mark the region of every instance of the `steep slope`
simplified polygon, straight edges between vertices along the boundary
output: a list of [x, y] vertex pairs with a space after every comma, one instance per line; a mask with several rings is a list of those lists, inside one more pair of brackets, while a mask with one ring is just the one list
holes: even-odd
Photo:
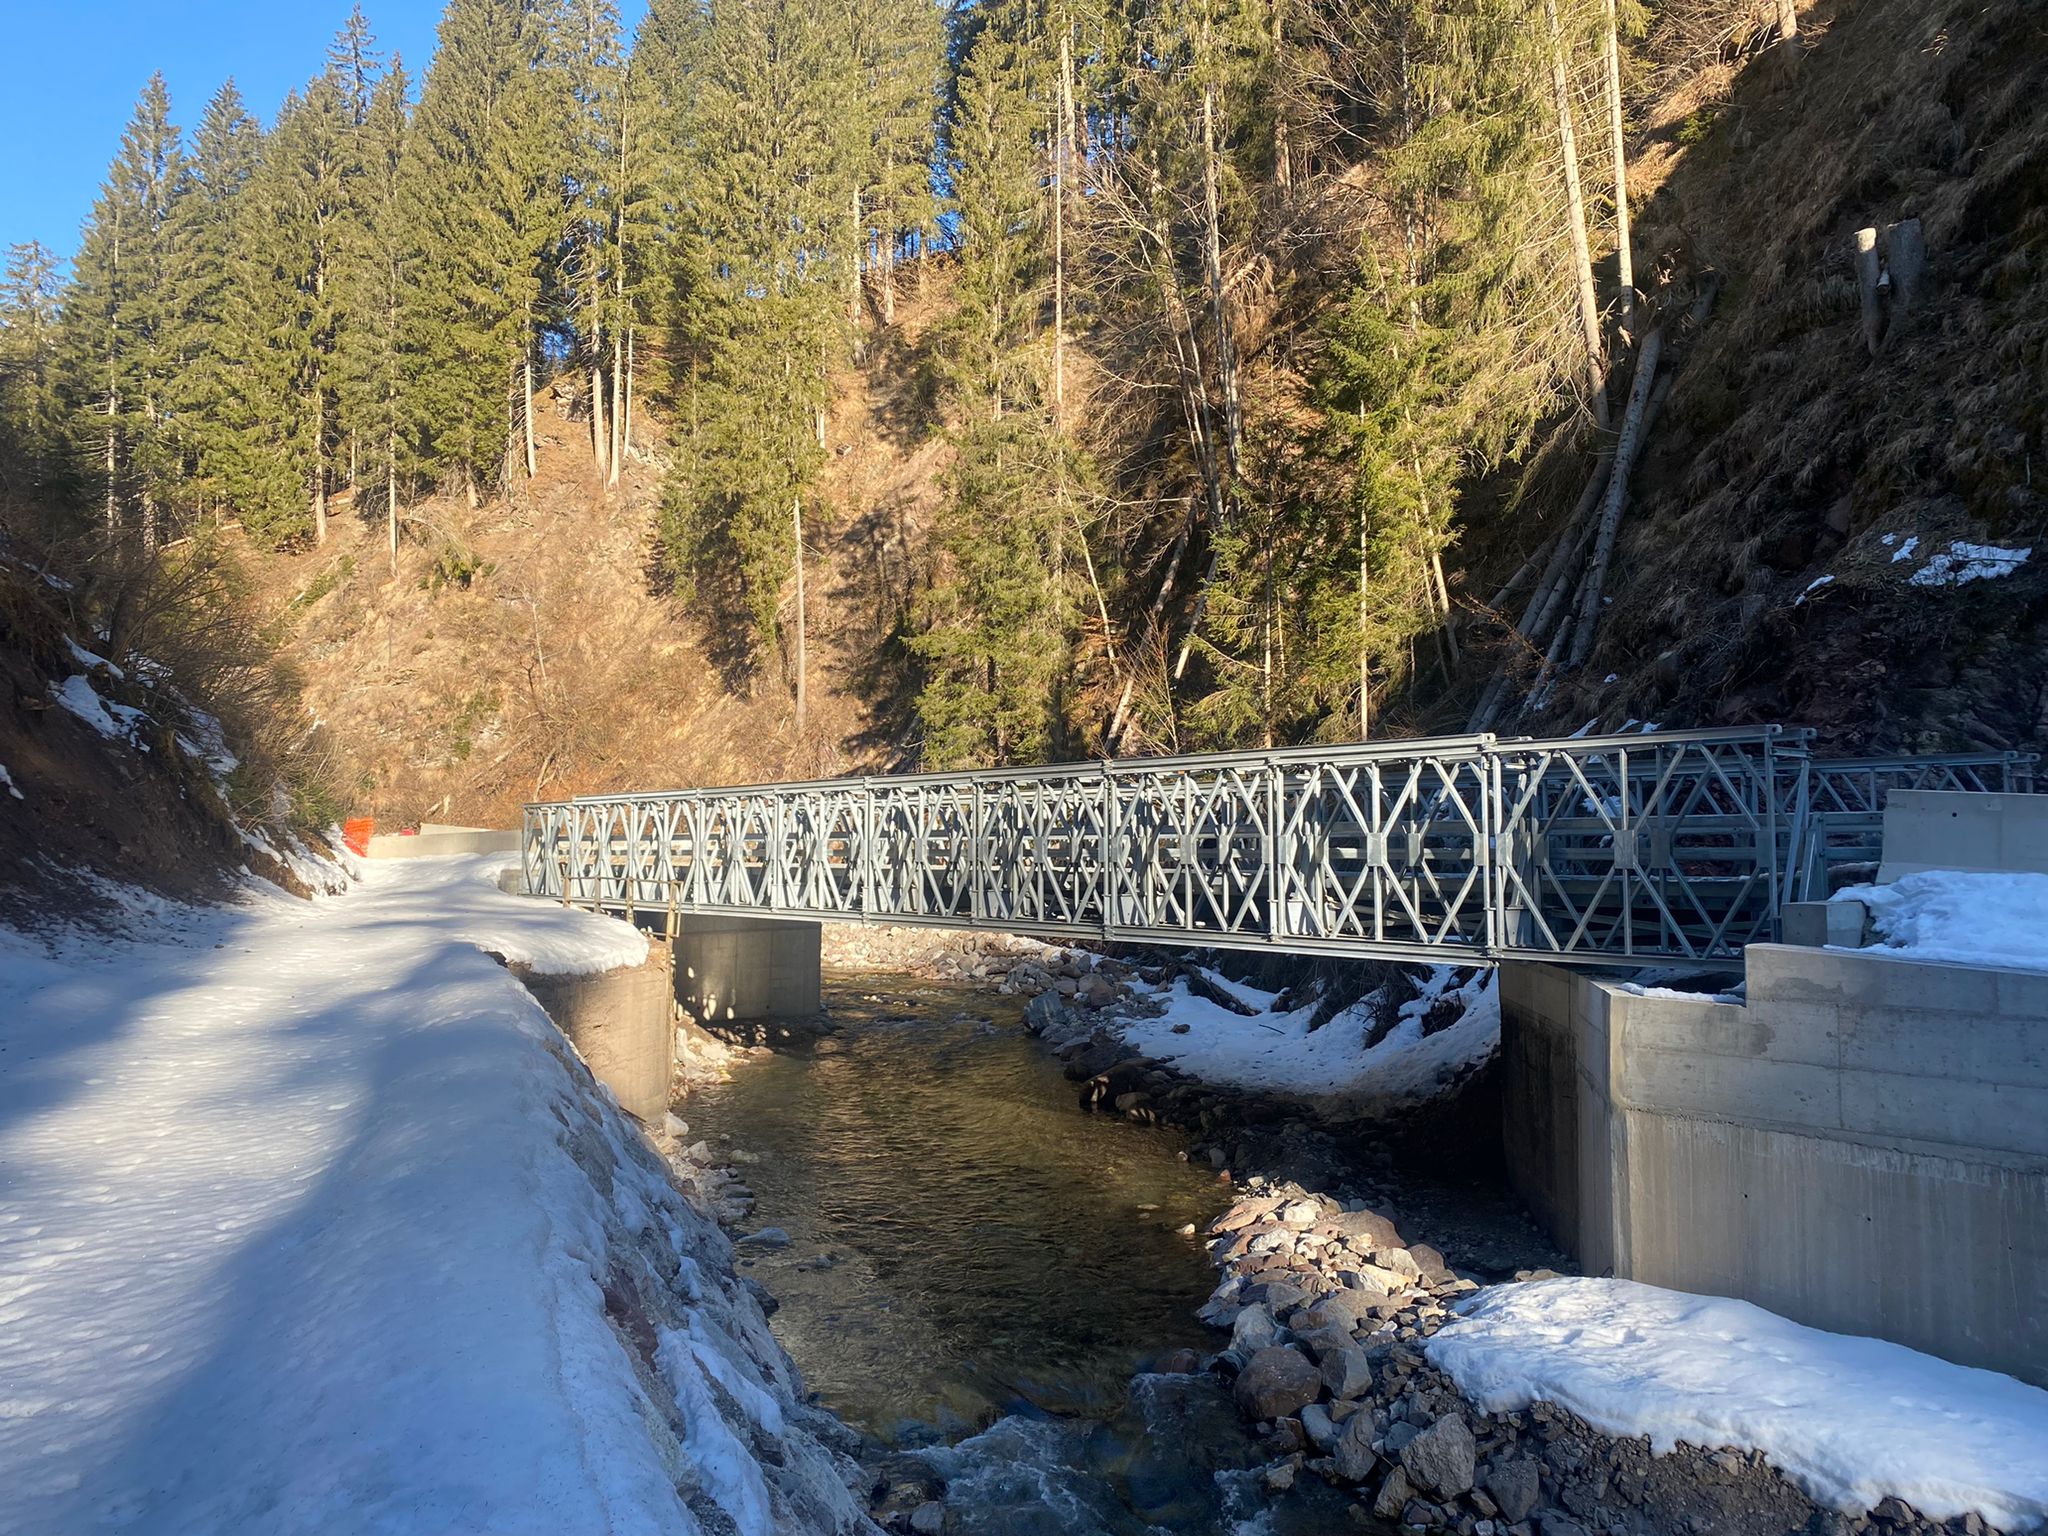
[[[2048, 13], [2022, 0], [1828, 0], [1803, 11], [1801, 59], [1691, 57], [1675, 24], [1663, 36], [1670, 69], [1634, 170], [1639, 262], [1683, 294], [1718, 276], [1720, 302], [1687, 351], [1637, 479], [1600, 646], [1541, 719], [1573, 727], [1591, 715], [1682, 723], [1781, 720], [1815, 724], [1834, 745], [1871, 749], [2040, 747], [2048, 733], [2048, 493], [2034, 463], [2048, 447]], [[1929, 266], [1909, 309], [1888, 286], [1888, 338], [1874, 357], [1864, 343], [1851, 251], [1855, 230], [1919, 219]], [[1956, 542], [2034, 554], [1978, 561], [1942, 559]]]
[[[744, 624], [670, 589], [654, 543], [664, 459], [659, 423], [636, 424], [635, 453], [618, 489], [607, 492], [592, 470], [586, 426], [565, 390], [544, 396], [537, 477], [474, 512], [454, 497], [412, 508], [394, 570], [378, 513], [336, 517], [326, 546], [262, 561], [263, 599], [287, 629], [287, 649], [306, 675], [308, 704], [337, 742], [339, 775], [352, 806], [394, 824], [430, 819], [510, 824], [524, 800], [617, 789], [742, 782], [863, 771], [902, 763], [907, 744], [899, 633], [945, 445], [918, 429], [906, 356], [925, 312], [913, 303], [869, 349], [863, 368], [841, 374], [826, 435], [832, 454], [806, 528], [809, 698], [804, 729], [794, 723], [792, 654], [763, 654]], [[793, 589], [785, 595], [785, 618], [794, 622]]]

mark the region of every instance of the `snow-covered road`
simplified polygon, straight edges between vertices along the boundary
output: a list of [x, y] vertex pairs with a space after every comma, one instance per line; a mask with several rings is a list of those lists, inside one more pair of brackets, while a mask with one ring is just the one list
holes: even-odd
[[[765, 1481], [747, 1446], [780, 1430], [795, 1381], [744, 1292], [698, 1259], [723, 1260], [725, 1239], [670, 1190], [518, 982], [484, 949], [561, 972], [637, 963], [646, 942], [626, 924], [503, 896], [486, 882], [490, 860], [435, 860], [368, 867], [360, 887], [310, 904], [261, 893], [226, 911], [136, 910], [134, 942], [71, 942], [52, 955], [0, 930], [0, 1532], [691, 1531], [714, 1504], [742, 1530], [837, 1528], [859, 1519], [814, 1444]], [[696, 1312], [641, 1308], [652, 1342], [637, 1359], [616, 1325], [619, 1290], [698, 1293]]]

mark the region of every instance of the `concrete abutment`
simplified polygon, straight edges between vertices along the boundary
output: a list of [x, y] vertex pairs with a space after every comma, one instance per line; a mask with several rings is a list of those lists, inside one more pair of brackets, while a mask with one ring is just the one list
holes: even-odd
[[1512, 963], [1502, 966], [1504, 1136], [1511, 1180], [1534, 1214], [1586, 1270], [1693, 1292], [1739, 1297], [1814, 1327], [1869, 1335], [2048, 1386], [2048, 976], [1785, 946], [1750, 946], [1746, 1000], [1650, 993], [1549, 964]]
[[674, 997], [685, 1013], [705, 1025], [764, 1019], [804, 1017], [821, 1011], [821, 923], [813, 921], [769, 919], [715, 914], [677, 913], [674, 920]]

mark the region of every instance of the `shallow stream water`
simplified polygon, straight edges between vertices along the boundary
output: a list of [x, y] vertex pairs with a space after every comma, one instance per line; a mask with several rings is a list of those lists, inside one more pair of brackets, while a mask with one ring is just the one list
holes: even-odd
[[1253, 1485], [1259, 1456], [1218, 1383], [1205, 1376], [1143, 1374], [1167, 1350], [1218, 1343], [1193, 1317], [1215, 1280], [1199, 1239], [1176, 1229], [1205, 1223], [1229, 1201], [1229, 1187], [1177, 1157], [1187, 1144], [1175, 1133], [1080, 1112], [1075, 1087], [1022, 1027], [1020, 1005], [997, 994], [902, 976], [827, 976], [826, 1009], [836, 1034], [739, 1067], [731, 1082], [697, 1090], [680, 1111], [717, 1153], [734, 1161], [758, 1197], [752, 1225], [788, 1233], [788, 1247], [741, 1246], [741, 1263], [782, 1303], [773, 1325], [821, 1402], [868, 1436], [946, 1477], [953, 1528], [971, 1536], [1029, 1532], [1103, 1533], [1321, 1530], [1341, 1511], [1294, 1499], [1279, 1517]]

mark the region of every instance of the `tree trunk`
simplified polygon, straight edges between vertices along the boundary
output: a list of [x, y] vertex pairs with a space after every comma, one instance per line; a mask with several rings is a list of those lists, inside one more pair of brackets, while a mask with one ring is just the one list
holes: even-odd
[[387, 467], [386, 480], [387, 502], [387, 540], [391, 572], [395, 579], [397, 573], [398, 521], [396, 486], [396, 456], [397, 438], [395, 430], [387, 432]]
[[527, 336], [522, 373], [523, 434], [524, 461], [527, 478], [533, 479], [537, 472], [537, 461], [533, 409], [533, 384], [532, 341], [530, 330]]
[[634, 328], [628, 327], [626, 345], [626, 384], [624, 400], [624, 413], [620, 437], [622, 452], [629, 454], [631, 449], [632, 412], [634, 399], [635, 367], [634, 353], [635, 337]]
[[1216, 338], [1219, 385], [1223, 395], [1226, 461], [1233, 482], [1241, 476], [1242, 419], [1234, 347], [1227, 318], [1220, 245], [1220, 203], [1218, 187], [1218, 154], [1214, 125], [1214, 87], [1205, 83], [1203, 102], [1203, 176], [1206, 231], [1205, 254]]
[[616, 328], [613, 337], [613, 349], [611, 433], [608, 454], [607, 487], [616, 487], [619, 483], [621, 471], [624, 406], [624, 341]]
[[1604, 430], [1611, 423], [1606, 396], [1604, 349], [1592, 266], [1564, 46], [1555, 0], [1544, 0], [1544, 12], [1549, 36], [1554, 103], [1568, 206], [1568, 215], [1581, 325], [1586, 348], [1589, 399], [1596, 423]]
[[1862, 329], [1868, 352], [1874, 357], [1882, 347], [1884, 327], [1880, 293], [1881, 261], [1878, 246], [1878, 231], [1873, 227], [1867, 227], [1854, 232], [1854, 264], [1859, 287]]
[[588, 387], [590, 420], [594, 462], [601, 482], [609, 473], [608, 449], [609, 433], [606, 418], [604, 377], [598, 361], [597, 348], [593, 345]]
[[106, 478], [105, 517], [106, 532], [111, 537], [117, 533], [119, 524], [117, 453], [115, 419], [118, 409], [118, 395], [109, 393], [106, 413], [108, 421], [104, 443], [104, 470]]
[[324, 393], [316, 381], [314, 392], [314, 427], [313, 434], [314, 460], [312, 472], [312, 508], [314, 517], [316, 545], [324, 545], [327, 534], [327, 481], [324, 446], [326, 425]]
[[1796, 74], [1801, 56], [1796, 0], [1776, 0], [1775, 6], [1778, 37], [1777, 52], [1780, 60], [1779, 69], [1788, 79]]
[[1368, 513], [1361, 507], [1359, 519], [1358, 564], [1359, 573], [1358, 608], [1359, 740], [1370, 740], [1371, 728], [1369, 651], [1368, 647], [1369, 625], [1369, 545], [1370, 523]]
[[1604, 0], [1605, 11], [1604, 44], [1613, 164], [1619, 298], [1621, 302], [1621, 332], [1631, 346], [1635, 344], [1636, 319], [1633, 280], [1624, 119], [1619, 60], [1618, 26], [1615, 0]]
[[1068, 150], [1067, 145], [1071, 107], [1071, 45], [1068, 33], [1061, 34], [1056, 130], [1053, 136], [1053, 166], [1052, 185], [1054, 252], [1054, 330], [1053, 349], [1054, 395], [1054, 424], [1062, 431], [1065, 425], [1065, 285], [1064, 206], [1067, 195]]
[[803, 528], [800, 497], [795, 497], [792, 504], [795, 545], [796, 609], [795, 670], [795, 725], [799, 736], [804, 732], [806, 720], [806, 673], [807, 669], [806, 646], [806, 606]]
[[1653, 329], [1644, 338], [1636, 363], [1636, 370], [1607, 487], [1606, 500], [1594, 545], [1578, 619], [1569, 653], [1570, 666], [1581, 665], [1589, 653], [1598, 627], [1604, 581], [1611, 560], [1633, 461], [1640, 447], [1642, 422], [1661, 351], [1662, 329]]

